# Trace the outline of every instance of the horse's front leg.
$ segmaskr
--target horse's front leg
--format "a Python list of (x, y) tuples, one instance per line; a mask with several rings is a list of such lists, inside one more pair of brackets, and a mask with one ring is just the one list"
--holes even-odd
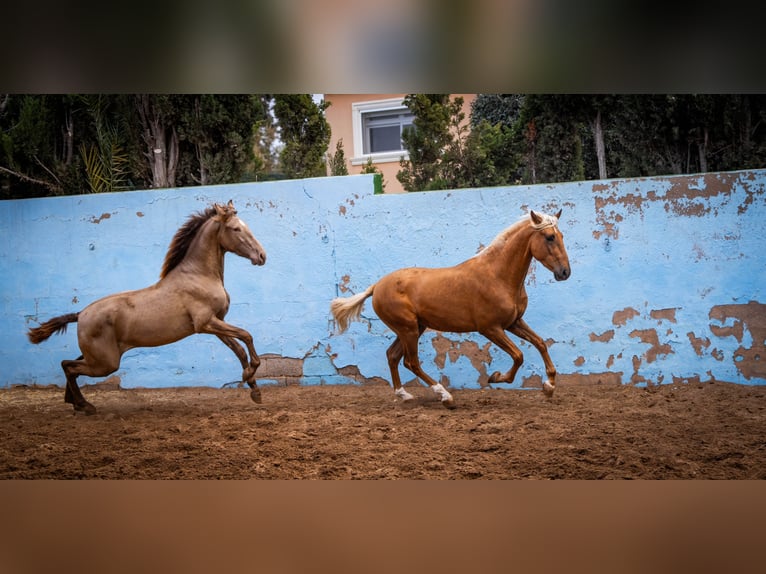
[[(261, 403), (261, 394), (256, 382), (255, 376), (260, 360), (255, 350), (251, 335), (245, 330), (227, 323), (214, 316), (205, 326), (199, 329), (199, 333), (207, 333), (216, 335), (223, 343), (233, 351), (240, 361), (243, 368), (243, 380), (251, 389), (251, 397), (254, 402)], [(236, 342), (237, 338), (246, 346), (249, 356), (241, 346)]]
[(552, 397), (555, 390), (556, 369), (549, 354), (547, 347), (543, 339), (530, 328), (523, 319), (519, 318), (509, 329), (513, 334), (531, 343), (539, 352), (543, 360), (546, 372), (547, 379), (543, 384), (543, 392), (548, 398)]
[(481, 334), (488, 338), (492, 342), (511, 356), (514, 365), (503, 375), (498, 370), (489, 377), (488, 384), (501, 383), (513, 383), (517, 372), (523, 363), (523, 354), (519, 348), (510, 340), (502, 327), (497, 327), (481, 331)]
[(256, 402), (260, 402), (260, 391), (255, 384), (255, 373), (256, 367), (253, 367), (248, 361), (248, 355), (235, 338), (218, 335), (218, 337), (228, 348), (232, 350), (239, 360), (243, 369), (242, 380), (248, 384), (251, 388), (251, 397)]

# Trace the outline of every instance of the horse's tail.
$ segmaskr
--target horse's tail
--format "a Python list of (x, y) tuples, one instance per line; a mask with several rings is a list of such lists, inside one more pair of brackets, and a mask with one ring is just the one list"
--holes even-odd
[(35, 328), (30, 328), (28, 332), (28, 337), (31, 343), (38, 344), (48, 339), (53, 333), (64, 333), (69, 323), (78, 322), (79, 313), (70, 313), (49, 320)]
[(359, 318), (364, 301), (373, 294), (375, 283), (366, 289), (365, 291), (347, 298), (336, 298), (331, 303), (331, 311), (338, 325), (339, 333), (343, 333), (348, 328), (349, 322)]

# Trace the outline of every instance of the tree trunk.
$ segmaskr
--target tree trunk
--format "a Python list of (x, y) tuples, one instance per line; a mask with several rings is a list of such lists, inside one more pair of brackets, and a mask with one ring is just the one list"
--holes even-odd
[(70, 110), (65, 113), (64, 148), (64, 164), (68, 166), (71, 164), (73, 157), (73, 143), (74, 139), (73, 134), (73, 118)]
[(601, 124), (601, 111), (598, 110), (592, 126), (595, 142), (599, 173), (599, 179), (607, 179), (607, 175), (605, 149), (602, 125)]
[(704, 173), (708, 171), (708, 168), (706, 158), (706, 150), (708, 142), (709, 135), (707, 126), (705, 127), (703, 133), (702, 143), (698, 143), (699, 159), (700, 172)]
[(152, 188), (158, 188), (174, 187), (178, 160), (178, 139), (175, 127), (166, 125), (167, 118), (157, 104), (150, 95), (139, 95), (137, 105), (143, 129), (143, 138), (147, 148), (145, 155), (148, 161), (152, 174)]
[(208, 170), (206, 164), (206, 159), (201, 144), (197, 143), (195, 147), (197, 157), (199, 165), (199, 179), (195, 178), (200, 185), (207, 185), (209, 180), (208, 175)]

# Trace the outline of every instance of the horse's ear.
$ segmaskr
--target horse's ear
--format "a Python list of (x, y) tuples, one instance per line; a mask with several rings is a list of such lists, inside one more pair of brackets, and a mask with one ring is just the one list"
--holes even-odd
[(235, 212), (236, 212), (236, 210), (234, 206), (233, 201), (230, 199), (227, 205), (227, 208)]
[(214, 207), (217, 216), (222, 217), (226, 215), (226, 208), (222, 205), (218, 203), (214, 203), (213, 207)]
[(530, 212), (530, 216), (534, 224), (537, 225), (541, 224), (543, 220), (541, 216), (533, 211), (532, 209)]
[(562, 210), (561, 208), (555, 216), (557, 220), (560, 219), (560, 218), (562, 214)]

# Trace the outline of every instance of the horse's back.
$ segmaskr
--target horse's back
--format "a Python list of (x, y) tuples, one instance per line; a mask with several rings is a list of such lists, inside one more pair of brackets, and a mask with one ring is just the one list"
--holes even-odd
[(522, 288), (514, 292), (485, 273), (480, 261), (473, 259), (452, 267), (438, 268), (413, 267), (400, 269), (382, 277), (375, 286), (373, 297), (373, 307), (380, 318), (390, 326), (407, 323), (442, 331), (455, 332), (466, 332), (479, 331), (495, 324), (510, 325), (523, 314), (526, 307), (526, 295)]
[(136, 347), (152, 347), (164, 345), (177, 341), (188, 336), (194, 332), (194, 327), (187, 313), (182, 312), (177, 301), (167, 298), (155, 285), (143, 289), (121, 292), (109, 295), (93, 302), (81, 311), (78, 329), (78, 334), (81, 344), (89, 340), (103, 339), (112, 340), (124, 350)]
[(373, 298), (373, 307), (377, 315), (387, 324), (392, 327), (396, 324), (408, 324), (448, 331), (463, 332), (472, 330), (475, 326), (470, 311), (470, 292), (475, 290), (475, 280), (462, 275), (457, 267), (441, 268), (412, 267), (395, 271), (381, 278), (375, 287)]

